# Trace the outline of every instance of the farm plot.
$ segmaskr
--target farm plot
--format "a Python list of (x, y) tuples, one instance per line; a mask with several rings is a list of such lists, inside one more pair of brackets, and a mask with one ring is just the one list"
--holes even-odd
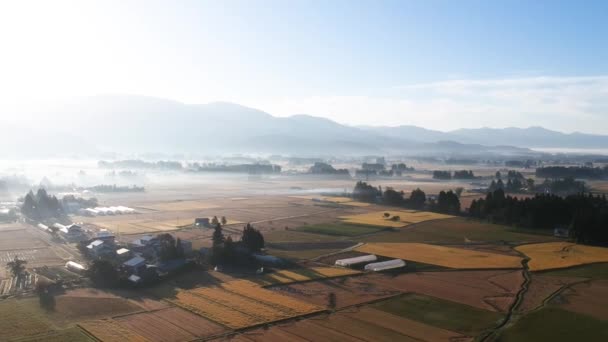
[(520, 312), (529, 312), (543, 305), (543, 304), (547, 298), (565, 286), (583, 280), (583, 278), (565, 277), (547, 276), (539, 274), (531, 274), (531, 281), (521, 303), (517, 309)]
[(123, 326), (119, 322), (109, 319), (107, 320), (88, 321), (78, 324), (81, 328), (98, 339), (103, 342), (125, 341), (136, 342), (149, 342), (149, 340), (133, 331)]
[(59, 258), (51, 248), (41, 248), (29, 249), (25, 249), (6, 251), (0, 251), (0, 264), (4, 265), (8, 262), (12, 260), (17, 257), (28, 262), (28, 266), (33, 266), (43, 264), (59, 264), (63, 263), (63, 259)]
[[(400, 228), (412, 224), (432, 220), (452, 218), (453, 216), (421, 211), (407, 210), (390, 210), (386, 211), (377, 211), (354, 215), (345, 216), (339, 217), (345, 222), (354, 224)], [(389, 216), (385, 216), (385, 212), (389, 214)], [(399, 219), (394, 219), (397, 215)]]
[(365, 225), (360, 225), (344, 223), (340, 222), (341, 223), (331, 223), (323, 224), (305, 225), (297, 228), (298, 232), (299, 231), (310, 233), (321, 234), (335, 236), (343, 236), (350, 237), (368, 234), (376, 233), (386, 229), (387, 228), (381, 227), (377, 227)]
[(604, 321), (596, 319), (592, 317), (572, 312), (555, 307), (546, 307), (542, 309), (531, 313), (518, 320), (498, 337), (500, 341), (526, 342), (545, 341), (565, 342), (576, 341), (604, 341), (608, 340), (608, 324)]
[(528, 263), (530, 270), (535, 271), (562, 268), (592, 263), (603, 262), (608, 262), (608, 248), (596, 247), (580, 245), (566, 242), (551, 242), (546, 243), (523, 245), (515, 248), (532, 259)]
[(176, 305), (219, 323), (230, 328), (237, 329), (264, 323), (264, 322), (257, 318), (223, 305), (194, 294), (187, 291), (179, 290), (174, 299), (165, 299)]
[(102, 220), (97, 220), (93, 223), (98, 226), (109, 230), (115, 232), (123, 234), (159, 233), (166, 231), (176, 230), (183, 226), (190, 224), (194, 221), (194, 217), (190, 218), (177, 218), (170, 220), (157, 220), (153, 218), (145, 219), (126, 219), (106, 221)]
[(423, 263), (458, 269), (490, 269), (513, 268), (521, 268), (521, 258), (502, 254), (492, 253), (449, 247), (418, 243), (367, 243), (355, 249), (357, 251), (413, 261)]
[(297, 322), (276, 325), (269, 329), (260, 329), (247, 332), (236, 337), (236, 341), (378, 341), (448, 341), (466, 339), (466, 337), (458, 333), (435, 327), (419, 322), (382, 311), (366, 307), (354, 312), (341, 312), (326, 316), (317, 317)]
[(48, 246), (48, 244), (40, 239), (31, 234), (26, 230), (15, 230), (11, 231), (0, 231), (0, 250), (5, 251), (11, 250), (26, 249), (41, 249)]
[(327, 196), (308, 196), (302, 195), (304, 196), (290, 196), (288, 197), (295, 198), (313, 200), (319, 202), (325, 202), (345, 205), (359, 207), (364, 207), (369, 206), (372, 204), (363, 202), (356, 201), (351, 198), (347, 197)]
[(495, 326), (503, 316), (499, 313), (483, 310), (465, 305), (430, 297), (414, 294), (408, 294), (397, 298), (395, 298), (373, 304), (372, 307), (385, 312), (451, 331), (462, 333), (469, 336), (474, 336), (486, 329)]
[(34, 337), (23, 339), (19, 339), (20, 342), (91, 342), (95, 341), (88, 336), (78, 327), (68, 329), (55, 331), (41, 335), (38, 335)]
[(413, 242), (436, 243), (500, 243), (505, 242), (524, 243), (554, 241), (557, 239), (550, 235), (532, 234), (505, 226), (493, 224), (462, 218), (453, 218), (444, 220), (435, 220), (421, 223), (393, 232), (365, 237), (360, 240), (364, 242)]
[(519, 291), (524, 279), (521, 271), (502, 271), (494, 270), (492, 271), (425, 272), (403, 274), (396, 277), (382, 277), (374, 281), (378, 284), (404, 292), (413, 292), (490, 311), (506, 312), (515, 299), (515, 295)]
[(140, 307), (125, 299), (119, 298), (102, 298), (82, 297), (66, 296), (63, 295), (55, 297), (55, 308), (52, 314), (53, 318), (63, 321), (71, 321), (85, 319), (93, 319), (102, 318), (141, 311)]
[(169, 308), (158, 311), (129, 315), (114, 319), (125, 327), (133, 331), (151, 341), (186, 341), (193, 340), (197, 338), (214, 336), (227, 330), (219, 325), (181, 309), (177, 308)]
[(279, 294), (274, 291), (262, 288), (258, 284), (245, 280), (238, 280), (236, 281), (226, 282), (221, 285), (224, 289), (240, 295), (254, 299), (263, 300), (264, 303), (276, 307), (280, 310), (292, 313), (294, 315), (304, 315), (323, 310), (322, 307)]
[(296, 284), (275, 286), (269, 289), (280, 293), (291, 296), (305, 302), (311, 303), (323, 307), (329, 307), (328, 295), (332, 292), (335, 296), (335, 308), (342, 308), (369, 302), (399, 294), (400, 291), (386, 286), (380, 285), (373, 281), (377, 277), (371, 276), (362, 276), (360, 277), (354, 277), (330, 280), (325, 280), (309, 282), (302, 284)]
[(259, 282), (265, 285), (281, 284), (285, 284), (308, 281), (323, 278), (329, 278), (347, 276), (361, 274), (359, 271), (348, 269), (333, 267), (312, 267), (308, 268), (286, 269), (267, 274), (256, 279)]
[(147, 209), (161, 211), (179, 211), (198, 210), (218, 208), (217, 204), (205, 201), (186, 200), (184, 201), (163, 202), (152, 204), (147, 204), (140, 207)]
[(53, 330), (51, 325), (48, 321), (38, 309), (39, 305), (37, 300), (5, 300), (0, 303), (0, 334), (0, 340), (5, 341), (19, 337), (20, 338), (29, 337), (51, 332)]
[(589, 283), (576, 284), (563, 293), (563, 299), (564, 303), (559, 307), (574, 312), (587, 315), (601, 320), (608, 321), (608, 280), (597, 280)]

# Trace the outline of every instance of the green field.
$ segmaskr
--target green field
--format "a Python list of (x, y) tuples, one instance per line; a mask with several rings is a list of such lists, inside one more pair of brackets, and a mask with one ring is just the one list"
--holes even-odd
[(475, 335), (484, 330), (495, 326), (502, 317), (502, 314), (494, 312), (483, 310), (465, 305), (427, 296), (415, 294), (407, 294), (398, 298), (392, 299), (374, 304), (373, 306), (378, 309), (393, 314), (441, 328), (470, 335)]
[(546, 308), (521, 317), (516, 323), (503, 332), (497, 341), (583, 341), (587, 342), (596, 341), (608, 341), (608, 322), (595, 319), (591, 317), (556, 308)]
[(322, 235), (293, 230), (276, 230), (264, 234), (264, 238), (266, 242), (307, 242), (319, 242), (336, 241), (340, 239), (336, 236)]
[(340, 251), (342, 249), (317, 249), (295, 250), (290, 250), (274, 249), (268, 248), (267, 250), (268, 254), (270, 254), (280, 258), (288, 259), (303, 260), (307, 260), (315, 258), (324, 255)]
[(412, 225), (394, 232), (388, 232), (384, 234), (379, 234), (362, 238), (361, 242), (412, 242), (435, 243), (467, 243), (471, 242), (476, 243), (524, 243), (537, 242), (556, 241), (557, 239), (548, 235), (544, 231), (540, 231), (539, 234), (531, 234), (532, 230), (521, 230), (511, 227), (493, 224), (471, 219), (461, 218), (455, 218), (453, 219), (436, 220)]
[(334, 236), (338, 236), (351, 237), (375, 233), (387, 230), (385, 227), (370, 226), (364, 225), (360, 225), (344, 223), (332, 223), (328, 224), (323, 224), (307, 225), (297, 228), (297, 231), (318, 234)]
[(539, 272), (538, 274), (545, 276), (570, 277), (577, 277), (593, 279), (608, 279), (608, 263), (599, 263), (597, 264), (592, 264), (570, 268), (564, 269), (545, 272)]

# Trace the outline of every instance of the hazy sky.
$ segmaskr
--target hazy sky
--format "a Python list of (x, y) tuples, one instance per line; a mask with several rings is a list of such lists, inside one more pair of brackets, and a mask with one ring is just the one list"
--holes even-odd
[(412, 124), (441, 130), (486, 126), (499, 127), (540, 125), (557, 130), (608, 133), (608, 1), (355, 1), (98, 1), (0, 1), (0, 103), (11, 104), (37, 99), (52, 99), (108, 93), (123, 93), (156, 96), (191, 103), (230, 101), (258, 108), (280, 116), (304, 113), (327, 117), (342, 123), (384, 125)]

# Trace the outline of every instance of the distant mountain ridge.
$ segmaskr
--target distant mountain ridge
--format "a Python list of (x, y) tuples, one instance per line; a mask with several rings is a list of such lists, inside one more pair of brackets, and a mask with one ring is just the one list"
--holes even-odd
[[(123, 95), (106, 95), (79, 98), (39, 109), (35, 125), (36, 134), (31, 136), (32, 125), (12, 129), (0, 137), (0, 143), (12, 147), (15, 139), (25, 145), (31, 142), (40, 146), (27, 146), (27, 156), (57, 154), (68, 156), (72, 154), (101, 153), (131, 154), (154, 153), (175, 154), (184, 153), (211, 154), (215, 155), (224, 153), (308, 155), (312, 156), (331, 155), (370, 155), (387, 154), (410, 155), (532, 154), (528, 147), (577, 147), (608, 148), (608, 136), (591, 135), (578, 133), (566, 134), (538, 127), (495, 129), (460, 129), (449, 132), (441, 132), (414, 126), (382, 127), (356, 127), (339, 124), (328, 119), (307, 115), (296, 115), (288, 117), (275, 117), (263, 111), (227, 102), (191, 105), (169, 100), (150, 97)], [(15, 148), (14, 154), (21, 153)]]

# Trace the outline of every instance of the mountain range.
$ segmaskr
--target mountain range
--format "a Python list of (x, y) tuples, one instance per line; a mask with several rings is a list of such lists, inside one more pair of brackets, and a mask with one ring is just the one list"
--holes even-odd
[(79, 156), (109, 153), (120, 155), (149, 153), (215, 155), (224, 153), (306, 155), (312, 156), (389, 154), (408, 155), (490, 155), (494, 154), (529, 155), (535, 153), (527, 148), (540, 147), (567, 148), (608, 148), (608, 136), (577, 133), (567, 134), (549, 130), (540, 127), (495, 129), (491, 128), (465, 129), (443, 132), (412, 126), (384, 127), (356, 127), (343, 125), (327, 119), (308, 115), (296, 115), (288, 117), (275, 117), (263, 111), (231, 103), (219, 102), (200, 105), (192, 105), (151, 97), (124, 95), (106, 95), (81, 98), (45, 106), (26, 114), (14, 114), (34, 118), (8, 127), (5, 134), (0, 137), (0, 144), (13, 147), (2, 153), (30, 157)]

